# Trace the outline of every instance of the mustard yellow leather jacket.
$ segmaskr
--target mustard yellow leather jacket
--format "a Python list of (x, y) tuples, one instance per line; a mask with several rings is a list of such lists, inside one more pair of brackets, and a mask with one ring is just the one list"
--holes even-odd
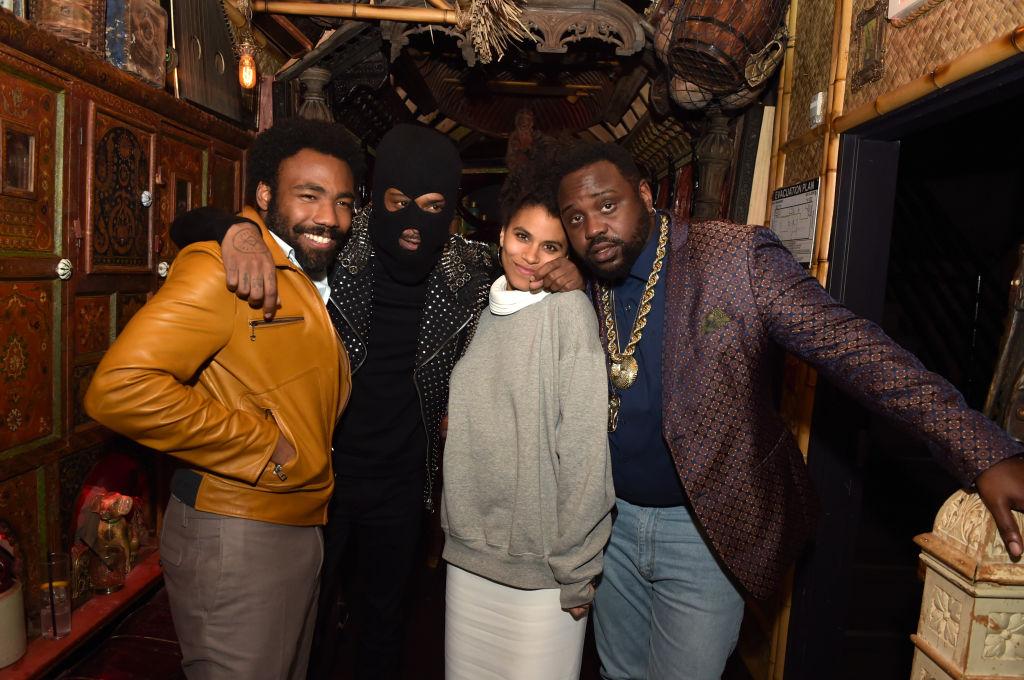
[[(201, 475), (194, 507), (207, 512), (297, 526), (323, 524), (333, 487), (330, 450), (332, 431), (351, 391), (350, 363), (315, 286), (299, 268), (290, 263), (252, 208), (241, 214), (259, 223), (275, 263), (281, 306), (272, 322), (264, 322), (260, 309), (252, 309), (227, 289), (219, 245), (199, 242), (184, 249), (177, 257), (165, 284), (128, 324), (99, 365), (85, 398), (85, 409), (98, 422), (149, 447), (180, 458)], [(295, 446), (296, 458), (283, 467), (284, 479), (275, 474), (270, 460), (280, 432)]]

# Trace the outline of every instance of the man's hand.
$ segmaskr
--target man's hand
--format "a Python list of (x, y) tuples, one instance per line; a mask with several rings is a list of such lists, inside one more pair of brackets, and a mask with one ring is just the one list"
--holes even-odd
[(271, 463), (284, 465), (295, 459), (296, 455), (296, 451), (284, 436), (283, 434), (279, 434), (279, 438), (274, 451), (271, 457)]
[(1016, 457), (1006, 459), (993, 465), (979, 475), (975, 481), (978, 493), (992, 515), (1003, 540), (1011, 557), (1015, 560), (1020, 558), (1024, 545), (1019, 528), (1011, 510), (1024, 511), (1024, 458)]
[(565, 257), (559, 257), (537, 268), (529, 285), (531, 290), (543, 289), (550, 292), (563, 292), (575, 290), (580, 290), (584, 288), (584, 282), (581, 272), (571, 260)]
[(248, 301), (253, 308), (262, 306), (265, 320), (273, 319), (278, 304), (276, 281), (276, 272), (272, 256), (263, 240), (262, 235), (258, 227), (250, 222), (241, 222), (232, 225), (225, 235), (221, 247), (225, 267), (227, 286), (240, 298)]

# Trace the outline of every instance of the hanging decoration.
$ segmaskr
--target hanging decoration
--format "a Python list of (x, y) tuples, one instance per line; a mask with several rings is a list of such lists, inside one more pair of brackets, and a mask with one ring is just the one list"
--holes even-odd
[(239, 0), (237, 7), (239, 11), (245, 18), (245, 25), (239, 29), (239, 41), (236, 47), (236, 51), (238, 55), (238, 77), (240, 86), (248, 91), (255, 87), (257, 80), (256, 54), (258, 49), (253, 36), (251, 23), (253, 9), (250, 0)]
[(473, 0), (467, 12), (456, 10), (459, 15), (458, 27), (467, 31), (474, 50), (480, 62), (485, 64), (501, 59), (510, 43), (521, 40), (534, 40), (533, 36), (522, 20), (522, 5), (514, 0)]

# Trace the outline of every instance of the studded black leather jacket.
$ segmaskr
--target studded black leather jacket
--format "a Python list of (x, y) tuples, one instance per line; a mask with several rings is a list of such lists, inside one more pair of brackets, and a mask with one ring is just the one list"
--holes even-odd
[[(414, 382), (418, 393), (422, 419), (428, 441), (423, 499), (428, 510), (433, 511), (441, 448), (440, 424), (447, 410), (449, 378), (456, 362), (463, 354), (475, 332), (479, 315), (487, 303), (490, 284), (498, 275), (497, 263), (486, 244), (469, 241), (457, 235), (448, 239), (439, 263), (428, 277), (426, 298), (415, 359)], [(371, 209), (367, 208), (354, 218), (349, 239), (340, 253), (330, 278), (331, 294), (329, 303), (339, 333), (349, 352), (353, 373), (359, 371), (367, 356), (366, 338), (369, 334), (373, 303), (373, 249), (367, 227)]]

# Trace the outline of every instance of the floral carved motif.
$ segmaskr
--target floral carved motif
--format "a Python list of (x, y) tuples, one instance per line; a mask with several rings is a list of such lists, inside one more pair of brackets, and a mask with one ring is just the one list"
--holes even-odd
[(92, 202), (91, 267), (139, 270), (147, 268), (149, 252), (148, 210), (141, 201), (142, 192), (149, 189), (149, 136), (120, 125), (104, 116), (97, 116), (97, 140), (94, 152), (93, 165), (94, 194)]
[(1024, 660), (1024, 613), (993, 613), (988, 616), (987, 628), (988, 632), (985, 637), (983, 657), (987, 659), (1006, 660)]
[[(13, 134), (28, 143), (21, 147), (19, 156), (26, 165), (25, 174), (26, 185), (8, 185), (8, 177), (0, 186), (0, 250), (47, 252), (53, 249), (55, 145), (56, 141), (55, 95), (43, 87), (0, 69), (0, 122), (6, 136)], [(5, 162), (10, 160), (11, 149), (5, 147)], [(10, 147), (10, 140), (0, 140), (0, 148), (6, 143)]]
[(52, 433), (53, 355), (51, 344), (53, 305), (49, 282), (0, 282), (0, 386), (0, 451)]
[(981, 500), (976, 494), (968, 494), (960, 491), (948, 500), (941, 509), (935, 523), (935, 532), (962, 545), (967, 552), (973, 553), (978, 549), (984, 539), (986, 524), (988, 517), (988, 512)]
[(76, 332), (78, 353), (84, 354), (102, 351), (108, 347), (110, 330), (109, 303), (109, 297), (78, 297), (75, 302), (77, 327)]
[(7, 340), (6, 345), (0, 352), (0, 372), (3, 376), (5, 382), (10, 383), (22, 379), (27, 371), (28, 367), (28, 346), (24, 338), (16, 333), (12, 333)]
[(926, 619), (927, 627), (931, 630), (942, 640), (951, 646), (955, 647), (959, 636), (962, 604), (948, 593), (939, 588), (934, 588)]

